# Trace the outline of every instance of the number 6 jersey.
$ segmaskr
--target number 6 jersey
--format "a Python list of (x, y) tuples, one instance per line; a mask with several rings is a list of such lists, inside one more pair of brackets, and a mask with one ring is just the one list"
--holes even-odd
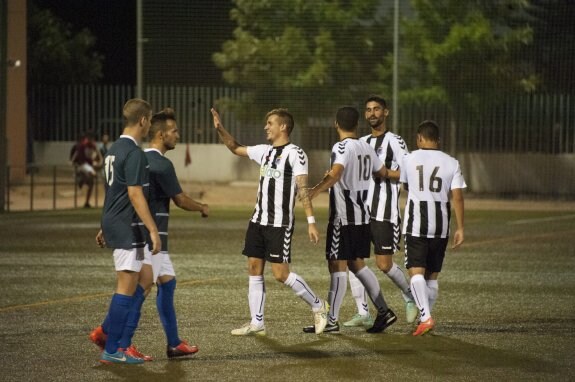
[(438, 238), (445, 238), (449, 236), (450, 206), (450, 190), (463, 188), (467, 187), (462, 174), (459, 163), (456, 159), (437, 149), (419, 149), (405, 156), (403, 160), (403, 166), (401, 170), (400, 181), (408, 186), (408, 197), (404, 214), (403, 229), (403, 234), (417, 237)]

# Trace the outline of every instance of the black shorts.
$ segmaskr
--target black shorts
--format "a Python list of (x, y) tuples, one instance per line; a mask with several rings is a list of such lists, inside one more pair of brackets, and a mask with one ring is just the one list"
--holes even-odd
[(401, 237), (401, 232), (399, 224), (394, 224), (388, 221), (384, 221), (370, 220), (371, 240), (373, 244), (374, 252), (377, 255), (392, 255), (399, 250), (399, 245)]
[(371, 234), (369, 224), (361, 225), (351, 225), (343, 226), (339, 223), (335, 225), (329, 222), (328, 227), (326, 241), (326, 260), (354, 260), (358, 258), (370, 258), (370, 252)]
[(254, 223), (250, 221), (246, 234), (244, 248), (242, 253), (246, 256), (263, 259), (273, 263), (291, 263), (291, 240), (293, 232), (293, 228), (282, 227), (264, 226)]
[(439, 272), (442, 270), (442, 266), (448, 242), (448, 238), (429, 238), (415, 237), (410, 235), (406, 235), (405, 242), (406, 268), (419, 267), (425, 268), (429, 272)]

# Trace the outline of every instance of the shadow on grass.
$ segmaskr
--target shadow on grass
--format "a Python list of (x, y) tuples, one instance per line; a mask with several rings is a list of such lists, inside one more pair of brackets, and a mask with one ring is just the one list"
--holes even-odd
[(182, 359), (171, 360), (165, 363), (165, 365), (162, 371), (149, 370), (145, 364), (141, 365), (126, 365), (116, 364), (106, 365), (100, 364), (93, 369), (103, 372), (108, 372), (123, 380), (130, 381), (146, 382), (165, 381), (185, 381), (189, 380), (189, 376), (186, 376), (186, 369), (184, 368), (183, 361), (192, 361), (194, 358), (180, 358)]
[(340, 378), (373, 378), (375, 373), (386, 374), (386, 364), (392, 365), (395, 369), (408, 370), (416, 374), (451, 377), (464, 377), (475, 371), (488, 377), (490, 370), (497, 370), (505, 375), (552, 373), (556, 372), (556, 365), (536, 358), (524, 356), (516, 353), (473, 344), (457, 339), (436, 335), (428, 335), (421, 337), (413, 337), (409, 335), (379, 334), (367, 336), (361, 332), (360, 336), (340, 334), (323, 335), (312, 341), (307, 341), (286, 346), (280, 341), (267, 337), (257, 338), (258, 342), (266, 347), (269, 351), (262, 353), (243, 354), (240, 358), (235, 355), (234, 359), (244, 359), (256, 362), (271, 359), (293, 359), (292, 366), (321, 369), (322, 374), (327, 371), (331, 374)]

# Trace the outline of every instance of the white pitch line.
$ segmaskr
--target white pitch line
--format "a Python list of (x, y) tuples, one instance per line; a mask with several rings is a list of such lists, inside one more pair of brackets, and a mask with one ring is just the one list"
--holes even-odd
[[(108, 292), (106, 293), (102, 293), (87, 295), (74, 296), (66, 298), (52, 300), (42, 301), (34, 303), (14, 305), (0, 308), (0, 313), (18, 310), (28, 308), (35, 308), (50, 305), (57, 305), (70, 302), (86, 301), (87, 300), (104, 297), (108, 297), (112, 296), (113, 292)], [(193, 280), (178, 282), (178, 286), (189, 285), (198, 285), (221, 281), (223, 279), (217, 278), (210, 278), (212, 279)]]
[(525, 219), (512, 221), (507, 223), (509, 225), (516, 225), (527, 224), (543, 222), (550, 222), (563, 220), (567, 220), (575, 218), (575, 214), (571, 214), (573, 215), (568, 215), (554, 216), (545, 218), (541, 218)]

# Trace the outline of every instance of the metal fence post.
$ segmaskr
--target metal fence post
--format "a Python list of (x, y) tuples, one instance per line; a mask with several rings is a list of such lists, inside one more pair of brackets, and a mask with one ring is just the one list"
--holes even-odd
[(53, 169), (53, 210), (57, 209), (56, 208), (56, 192), (57, 174), (57, 166), (54, 166)]

